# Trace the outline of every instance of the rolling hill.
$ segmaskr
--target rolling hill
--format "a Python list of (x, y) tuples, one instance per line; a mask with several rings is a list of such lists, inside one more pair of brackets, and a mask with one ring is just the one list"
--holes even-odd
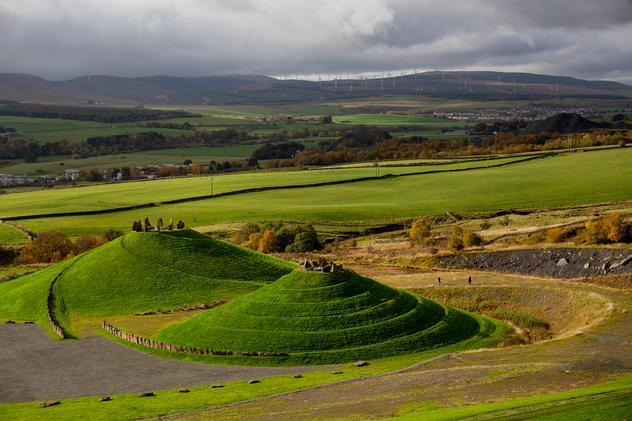
[(362, 79), (340, 79), (333, 81), (282, 80), (260, 75), (237, 75), (198, 77), (153, 76), (132, 78), (100, 75), (96, 76), (84, 76), (65, 81), (49, 81), (32, 75), (16, 74), (0, 74), (0, 101), (10, 101), (79, 104), (89, 101), (107, 104), (171, 104), (175, 105), (208, 104), (277, 104), (340, 99), (381, 95), (428, 95), (451, 98), (516, 99), (563, 97), (624, 99), (632, 97), (632, 87), (611, 81), (588, 81), (570, 77), (517, 73), (470, 71), (452, 71), (448, 72), (428, 72), (389, 77)]
[(92, 321), (98, 323), (107, 318), (123, 316), (139, 320), (137, 315), (159, 309), (176, 310), (199, 303), (229, 302), (162, 329), (154, 338), (170, 344), (247, 352), (277, 353), (282, 356), (267, 362), (306, 363), (337, 362), (360, 358), (374, 358), (437, 348), (466, 341), (487, 343), (490, 334), (497, 338), (502, 328), (494, 322), (446, 307), (429, 300), (384, 285), (348, 270), (332, 273), (308, 272), (297, 269), (294, 264), (188, 230), (169, 232), (130, 233), (91, 251), (40, 271), (0, 285), (0, 321), (35, 321), (48, 329), (47, 307), (66, 336), (77, 336), (72, 324)]
[(236, 350), (248, 352), (275, 352), (288, 353), (293, 360), (305, 363), (316, 362), (334, 362), (359, 358), (374, 358), (429, 349), (455, 343), (478, 334), (480, 329), (478, 321), (466, 314), (360, 276), (349, 270), (333, 273), (308, 272), (298, 269), (273, 283), (229, 303), (159, 332), (156, 338), (164, 342), (204, 348)]

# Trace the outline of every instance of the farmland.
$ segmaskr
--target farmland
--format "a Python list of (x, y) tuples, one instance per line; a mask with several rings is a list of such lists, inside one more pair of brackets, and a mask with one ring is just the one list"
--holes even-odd
[[(242, 194), (104, 215), (28, 219), (20, 222), (28, 228), (37, 231), (55, 228), (74, 235), (101, 232), (110, 227), (126, 229), (132, 220), (145, 215), (152, 217), (172, 215), (187, 221), (194, 226), (257, 220), (326, 221), (353, 221), (376, 222), (451, 212), (481, 212), (511, 207), (526, 208), (571, 205), (627, 200), (632, 193), (630, 184), (624, 174), (629, 174), (632, 149), (622, 149), (558, 155), (496, 168), (484, 168), (463, 172), (423, 174), (404, 177), (395, 177), (329, 186), (288, 189)], [(36, 211), (50, 213), (68, 210), (88, 210), (139, 203), (143, 193), (138, 193), (139, 184), (130, 183), (95, 187), (19, 194), (12, 197), (25, 199), (3, 202), (1, 210), (3, 217), (32, 214)], [(319, 180), (339, 180), (344, 176), (336, 171), (347, 171), (349, 178), (375, 173), (373, 168), (348, 169), (328, 172), (299, 172), (293, 180), (281, 173), (263, 173), (260, 177), (241, 175), (230, 188), (253, 187), (253, 182), (268, 185), (271, 180), (282, 178), (288, 184), (306, 184)], [(194, 179), (161, 181), (163, 194), (167, 194), (169, 185), (176, 197), (190, 196), (182, 183), (199, 186), (199, 192), (206, 194), (208, 178)], [(429, 167), (393, 167), (401, 174), (417, 171), (427, 171)], [(465, 165), (475, 169), (480, 163), (471, 162), (453, 165)], [(217, 193), (225, 188), (220, 177)], [(144, 198), (159, 199), (153, 192)]]

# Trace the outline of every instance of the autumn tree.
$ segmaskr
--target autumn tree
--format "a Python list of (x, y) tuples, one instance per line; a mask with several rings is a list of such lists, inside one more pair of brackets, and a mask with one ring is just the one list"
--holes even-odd
[(409, 238), (411, 246), (415, 246), (430, 245), (434, 242), (434, 239), (431, 230), (432, 230), (432, 226), (430, 221), (426, 219), (417, 219), (412, 222), (410, 231)]

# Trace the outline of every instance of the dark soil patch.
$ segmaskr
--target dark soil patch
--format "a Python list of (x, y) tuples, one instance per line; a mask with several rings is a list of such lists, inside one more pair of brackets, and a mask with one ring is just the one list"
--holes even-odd
[(473, 269), (489, 271), (509, 272), (539, 276), (561, 278), (575, 278), (632, 273), (632, 250), (612, 249), (577, 248), (551, 248), (547, 249), (529, 249), (487, 252), (467, 253), (436, 257), (436, 262), (439, 267), (455, 269)]

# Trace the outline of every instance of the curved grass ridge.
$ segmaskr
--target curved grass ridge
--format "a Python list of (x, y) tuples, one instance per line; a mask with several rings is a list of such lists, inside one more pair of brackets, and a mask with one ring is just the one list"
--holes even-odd
[(290, 354), (289, 360), (304, 362), (337, 362), (359, 358), (375, 358), (436, 348), (462, 341), (478, 334), (485, 329), (479, 320), (465, 313), (384, 285), (348, 270), (331, 274), (296, 270), (277, 281), (221, 307), (203, 313), (179, 324), (173, 325), (159, 332), (154, 339), (193, 347), (234, 350), (244, 352), (282, 352)]

